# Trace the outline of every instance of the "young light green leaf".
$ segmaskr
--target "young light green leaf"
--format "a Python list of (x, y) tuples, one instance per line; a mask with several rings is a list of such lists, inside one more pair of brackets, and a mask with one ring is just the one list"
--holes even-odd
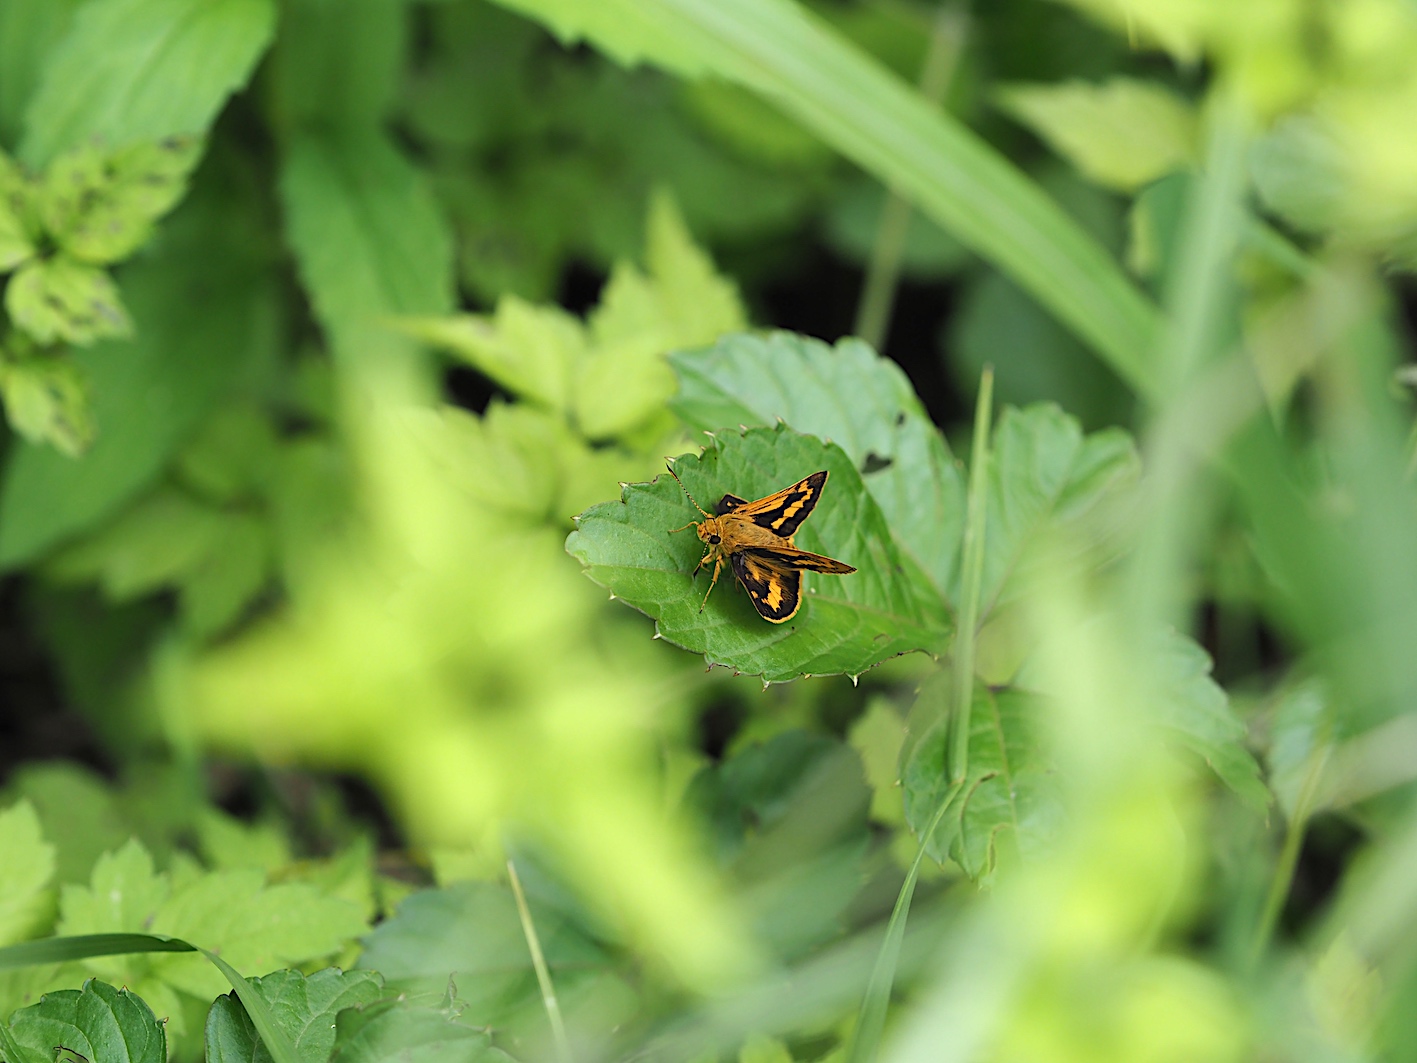
[[(1141, 469), (1132, 439), (1121, 429), (1109, 429), (1085, 437), (1077, 421), (1050, 403), (1021, 409), (1004, 409), (994, 435), (980, 617), (981, 622), (1026, 586), (1038, 557), (1034, 550), (1042, 542), (1072, 550), (1078, 564), (1094, 564), (1116, 549), (1115, 539), (1097, 519), (1106, 508), (1124, 503)], [(950, 590), (950, 600), (958, 601), (958, 581)], [(1057, 550), (1049, 555), (1049, 564), (1059, 563)]]
[(173, 137), (158, 141), (143, 141), (109, 153), (88, 142), (55, 158), (44, 174), (39, 197), (39, 213), (48, 232), (70, 258), (91, 264), (107, 264), (127, 257), (148, 239), (155, 221), (170, 210), (185, 193), (188, 175), (200, 157), (202, 142), (196, 137)]
[(670, 355), (681, 386), (670, 406), (690, 427), (708, 431), (737, 424), (770, 426), (781, 420), (794, 429), (835, 443), (850, 457), (887, 521), (898, 547), (922, 568), (942, 597), (955, 583), (964, 516), (964, 487), (958, 466), (900, 368), (857, 339), (843, 339), (834, 348), (814, 339), (784, 331), (764, 335), (728, 335), (711, 348)]
[(76, 458), (92, 444), (95, 430), (89, 407), (89, 398), (83, 377), (73, 363), (65, 359), (33, 358), (0, 365), (0, 389), (3, 393), (6, 418), (12, 429), (33, 443), (51, 445), (67, 457)]
[(555, 306), (536, 306), (511, 295), (499, 301), (494, 315), (458, 315), (453, 317), (404, 319), (400, 323), (404, 330), (424, 342), (448, 350), (518, 397), (529, 399), (559, 412), (568, 408), (574, 366), (582, 359), (588, 341), (583, 326), (575, 317)]
[[(337, 1015), (345, 1008), (368, 1005), (379, 999), (383, 992), (382, 978), (376, 972), (360, 971), (343, 972), (332, 967), (307, 975), (289, 969), (247, 980), (269, 1007), (278, 1027), (292, 1043), (302, 1063), (326, 1063), (335, 1045)], [(270, 1063), (271, 1056), (235, 992), (218, 997), (209, 1010), (205, 1030), (207, 1063)]]
[(0, 273), (8, 272), (32, 257), (35, 252), (34, 244), (23, 221), (5, 199), (0, 199)]
[(10, 1021), (10, 1031), (15, 1041), (39, 1059), (81, 1063), (94, 1060), (106, 1063), (167, 1063), (166, 1029), (145, 1001), (125, 988), (119, 989), (92, 978), (79, 990), (68, 989), (47, 993), (38, 1004), (19, 1010)]
[(712, 573), (694, 573), (704, 548), (691, 529), (672, 532), (688, 521), (703, 519), (673, 478), (665, 473), (650, 483), (626, 485), (619, 501), (599, 504), (581, 515), (566, 549), (586, 566), (588, 576), (652, 618), (661, 637), (736, 671), (763, 676), (764, 681), (784, 681), (806, 674), (858, 673), (902, 652), (939, 649), (948, 633), (948, 619), (928, 580), (895, 546), (889, 526), (842, 448), (779, 427), (719, 435), (701, 455), (676, 458), (675, 471), (699, 504), (711, 508), (724, 493), (751, 500), (771, 494), (822, 468), (831, 474), (821, 502), (796, 534), (798, 547), (834, 557), (860, 570), (842, 577), (807, 574), (800, 613), (781, 625), (770, 625), (759, 616), (725, 567), (714, 593), (703, 603)]
[(1102, 84), (1074, 81), (1042, 85), (1007, 85), (996, 92), (1002, 108), (1036, 132), (1087, 177), (1107, 187), (1130, 191), (1198, 161), (1198, 122), (1190, 103), (1156, 82), (1117, 77)]
[(960, 791), (950, 795), (951, 727), (941, 711), (952, 679), (944, 669), (922, 686), (908, 725), (910, 735), (902, 752), (901, 775), (907, 823), (917, 835), (924, 835), (944, 799), (951, 802), (931, 837), (924, 839), (927, 853), (937, 861), (953, 860), (975, 881), (989, 881), (1003, 853), (1035, 854), (1052, 839), (1063, 811), (1055, 782), (1038, 738), (1038, 698), (1020, 690), (993, 690), (976, 684), (971, 711), (967, 777)]
[(0, 863), (0, 946), (23, 940), (46, 929), (53, 917), (54, 899), (50, 886), (55, 870), (55, 848), (44, 839), (36, 813), (30, 802), (21, 800), (0, 814), (0, 851), (5, 857)]
[(248, 381), (261, 375), (280, 346), (275, 336), (277, 318), (270, 277), (257, 265), (267, 250), (252, 219), (256, 204), (220, 184), (201, 185), (164, 227), (164, 238), (155, 252), (122, 267), (124, 293), (139, 326), (133, 340), (75, 352), (73, 358), (91, 384), (98, 438), (77, 462), (47, 448), (25, 446), (12, 449), (0, 494), (0, 568), (23, 563), (114, 512), (153, 479), (178, 444), (206, 417), (239, 376)]
[(764, 95), (826, 142), (912, 202), (963, 243), (1000, 267), (1089, 343), (1133, 386), (1147, 392), (1155, 386), (1154, 371), (1145, 361), (1156, 327), (1156, 310), (1121, 272), (1112, 258), (1035, 185), (963, 125), (929, 105), (882, 66), (840, 38), (798, 4), (783, 0), (606, 0), (592, 5), (570, 0), (500, 0), (504, 4), (540, 20), (564, 40), (587, 39), (624, 64), (646, 59), (688, 77), (719, 76)]
[(345, 1010), (337, 1017), (336, 1046), (329, 1063), (512, 1063), (512, 1058), (493, 1046), (487, 1030), (458, 1021), (459, 1004), (454, 1000), (443, 1006), (430, 1006), (404, 999), (376, 1003), (370, 1006)]
[(111, 278), (104, 270), (61, 256), (30, 262), (20, 268), (10, 280), (5, 292), (5, 306), (14, 324), (42, 346), (63, 342), (88, 345), (102, 338), (130, 335), (132, 325)]
[(628, 263), (618, 263), (588, 324), (593, 341), (578, 366), (573, 407), (577, 425), (589, 439), (611, 438), (633, 429), (661, 411), (674, 392), (674, 375), (662, 358), (667, 351), (710, 343), (724, 333), (746, 328), (746, 317), (734, 284), (717, 274), (708, 255), (695, 246), (676, 207), (666, 194), (656, 195), (650, 207), (644, 273)]
[(213, 0), (194, 9), (186, 0), (94, 0), (81, 7), (67, 36), (51, 55), (27, 111), (19, 155), (28, 165), (39, 169), (59, 153), (97, 136), (113, 146), (174, 136), (205, 133), (229, 95), (245, 84), (275, 30), (275, 5), (269, 0)]

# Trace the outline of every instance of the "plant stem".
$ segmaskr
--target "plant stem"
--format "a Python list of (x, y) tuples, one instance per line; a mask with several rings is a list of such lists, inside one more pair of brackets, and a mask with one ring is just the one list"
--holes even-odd
[(953, 730), (950, 746), (950, 783), (955, 786), (963, 785), (968, 769), (968, 751), (975, 665), (975, 638), (979, 617), (987, 512), (990, 455), (989, 448), (992, 413), (993, 370), (987, 365), (982, 372), (975, 416), (966, 525), (963, 546), (963, 590), (957, 622), (953, 655), (954, 681), (951, 710)]
[(563, 1063), (570, 1063), (573, 1057), (549, 971), (519, 878), (513, 862), (509, 859), (507, 863), (509, 879), (547, 1014), (557, 1052), (557, 1058)]
[[(881, 212), (853, 331), (879, 352), (883, 349), (888, 333), (912, 211), (909, 202), (889, 189)], [(929, 47), (919, 81), (919, 94), (927, 102), (936, 106), (941, 104), (953, 79), (966, 34), (968, 17), (963, 2), (951, 2), (940, 5), (934, 24)]]
[(1329, 747), (1325, 744), (1316, 747), (1310, 754), (1303, 783), (1288, 821), (1285, 838), (1256, 929), (1249, 956), (1251, 970), (1257, 966), (1269, 944), (1291, 886), (1302, 842), (1312, 810), (1313, 802), (1323, 776)]

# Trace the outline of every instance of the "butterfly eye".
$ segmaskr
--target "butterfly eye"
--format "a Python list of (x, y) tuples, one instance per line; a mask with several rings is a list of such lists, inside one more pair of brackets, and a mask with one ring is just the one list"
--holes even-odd
[(711, 534), (708, 538), (709, 545), (719, 545), (721, 541), (721, 537), (716, 534)]

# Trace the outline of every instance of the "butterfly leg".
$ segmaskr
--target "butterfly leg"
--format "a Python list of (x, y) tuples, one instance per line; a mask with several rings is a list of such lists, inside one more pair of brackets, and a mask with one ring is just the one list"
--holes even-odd
[(714, 569), (710, 584), (702, 603), (699, 612), (702, 613), (705, 606), (719, 575), (722, 564), (722, 558), (715, 561)]

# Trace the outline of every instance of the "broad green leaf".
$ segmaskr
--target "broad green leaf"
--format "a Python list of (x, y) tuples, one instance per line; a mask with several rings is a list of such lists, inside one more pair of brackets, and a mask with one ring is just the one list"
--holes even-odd
[[(377, 973), (362, 971), (343, 972), (333, 967), (307, 975), (289, 969), (247, 980), (269, 1007), (280, 1029), (293, 1044), (302, 1061), (328, 1061), (336, 1040), (336, 1018), (342, 1009), (372, 1004), (383, 994), (382, 980)], [(208, 1013), (205, 1030), (207, 1063), (270, 1063), (271, 1057), (235, 992), (218, 997)]]
[(996, 91), (1003, 108), (1032, 129), (1089, 178), (1107, 187), (1129, 191), (1198, 161), (1198, 119), (1187, 101), (1158, 83), (1118, 77), (1102, 84), (1074, 81), (1044, 85), (1008, 85)]
[(190, 569), (183, 574), (179, 584), (183, 623), (191, 633), (203, 637), (215, 635), (236, 621), (265, 588), (272, 574), (274, 561), (271, 532), (263, 518), (247, 513), (225, 513), (208, 552)]
[(90, 382), (97, 440), (79, 461), (67, 458), (46, 447), (23, 446), (11, 450), (0, 495), (0, 568), (23, 563), (108, 516), (152, 481), (174, 450), (236, 382), (260, 375), (279, 348), (271, 277), (264, 273), (266, 249), (260, 244), (251, 201), (221, 184), (221, 174), (208, 171), (209, 178), (163, 228), (163, 239), (155, 250), (121, 269), (124, 294), (135, 321), (135, 338), (122, 342), (106, 342), (72, 356)]
[(1156, 384), (1147, 357), (1156, 327), (1156, 310), (1120, 271), (1112, 258), (1021, 173), (962, 124), (931, 107), (891, 73), (843, 40), (792, 0), (609, 0), (591, 5), (572, 0), (501, 0), (502, 4), (539, 19), (564, 40), (587, 39), (627, 66), (645, 59), (687, 77), (718, 76), (760, 92), (826, 142), (912, 202), (965, 245), (997, 265), (1085, 339), (1135, 388), (1147, 392)]
[(870, 811), (872, 820), (891, 825), (902, 824), (901, 790), (899, 786), (901, 750), (906, 736), (905, 722), (889, 698), (878, 695), (869, 700), (865, 711), (853, 724), (848, 736), (849, 743), (861, 759), (872, 794)]
[(280, 6), (281, 25), (270, 65), (273, 106), (292, 127), (346, 130), (372, 130), (385, 120), (393, 97), (407, 71), (410, 13), (404, 0), (357, 0), (333, 4), (320, 0), (292, 0)]
[(1270, 792), (1261, 780), (1258, 762), (1246, 747), (1247, 729), (1234, 713), (1225, 690), (1211, 678), (1212, 661), (1207, 653), (1191, 639), (1170, 629), (1157, 640), (1149, 673), (1161, 691), (1156, 717), (1173, 741), (1199, 758), (1251, 809), (1262, 814), (1271, 802)]
[(22, 800), (0, 813), (0, 851), (5, 857), (0, 863), (0, 945), (21, 941), (46, 929), (53, 916), (53, 895), (50, 888), (55, 871), (55, 848), (44, 839), (36, 812), (30, 802)]
[(430, 1006), (403, 999), (382, 1002), (342, 1012), (337, 1018), (336, 1047), (329, 1063), (512, 1063), (512, 1058), (492, 1045), (491, 1035), (486, 1029), (458, 1021), (459, 1009), (455, 1000), (444, 1006)]
[(794, 729), (747, 748), (725, 762), (703, 769), (690, 784), (683, 802), (706, 822), (717, 861), (740, 894), (756, 939), (786, 960), (797, 957), (839, 932), (846, 909), (861, 888), (869, 836), (866, 817), (871, 797), (856, 753), (837, 740)]
[[(1115, 538), (1098, 520), (1108, 507), (1123, 503), (1139, 475), (1140, 462), (1131, 438), (1121, 429), (1108, 429), (1085, 436), (1077, 422), (1053, 405), (1041, 404), (1021, 410), (1009, 408), (1004, 411), (995, 430), (990, 475), (986, 541), (980, 615), (980, 623), (1029, 584), (1035, 564), (1044, 559), (1034, 551), (1043, 543), (1055, 549), (1048, 556), (1048, 564), (1058, 564), (1060, 545), (1080, 564), (1094, 564), (1116, 550)], [(958, 600), (958, 586), (951, 590), (951, 600)]]
[(336, 356), (366, 364), (381, 364), (403, 375), (411, 367), (409, 345), (386, 329), (394, 315), (446, 313), (453, 306), (451, 240), (421, 175), (379, 130), (355, 129), (336, 134), (305, 132), (295, 138), (286, 156), (280, 182), (289, 239), (295, 251), (301, 279), (309, 293), (317, 319), (333, 339)]
[(1346, 200), (1351, 194), (1350, 160), (1344, 158), (1342, 147), (1318, 120), (1302, 116), (1289, 116), (1276, 123), (1273, 129), (1255, 140), (1249, 154), (1249, 167), (1256, 191), (1265, 208), (1299, 229), (1308, 232), (1325, 232), (1342, 220)]
[(119, 989), (92, 978), (79, 990), (67, 989), (47, 993), (40, 1002), (16, 1013), (10, 1020), (10, 1031), (15, 1041), (37, 1059), (80, 1063), (84, 1060), (108, 1063), (167, 1063), (167, 1043), (165, 1027), (145, 1001), (125, 988)]
[(656, 619), (659, 636), (738, 672), (763, 676), (765, 682), (788, 680), (806, 674), (858, 673), (902, 652), (938, 649), (948, 631), (948, 618), (925, 577), (899, 553), (884, 517), (842, 448), (779, 427), (723, 433), (701, 454), (677, 458), (675, 469), (689, 493), (709, 508), (726, 492), (751, 500), (768, 495), (822, 468), (831, 474), (821, 502), (796, 534), (797, 546), (853, 564), (859, 571), (845, 576), (806, 575), (801, 612), (781, 626), (760, 618), (726, 567), (706, 604), (710, 573), (693, 574), (704, 548), (691, 529), (671, 531), (700, 516), (672, 476), (662, 474), (650, 483), (626, 485), (619, 501), (602, 503), (581, 514), (566, 549), (586, 566), (587, 575), (633, 607)]
[(66, 152), (49, 164), (40, 186), (39, 213), (48, 232), (69, 257), (86, 263), (107, 264), (128, 257), (150, 237), (153, 223), (172, 208), (186, 192), (188, 178), (201, 153), (202, 141), (193, 137), (173, 137), (158, 141), (143, 141), (109, 153), (88, 142)]
[[(498, 883), (460, 882), (440, 889), (417, 891), (403, 901), (394, 915), (369, 933), (358, 966), (381, 973), (390, 989), (412, 995), (444, 993), (453, 977), (460, 1009), (470, 1024), (497, 1026), (533, 1043), (546, 1037), (546, 1020), (529, 950), (511, 891)], [(611, 956), (567, 913), (532, 896), (529, 900), (531, 918), (568, 1025), (602, 1037), (629, 1014), (629, 992), (613, 971)]]
[(40, 168), (61, 152), (96, 137), (115, 147), (134, 141), (205, 133), (230, 94), (245, 84), (274, 32), (275, 6), (272, 0), (209, 0), (195, 6), (187, 0), (91, 0), (77, 11), (69, 33), (47, 60), (40, 84), (27, 109), (19, 156), (31, 167)]
[(269, 873), (285, 868), (293, 862), (289, 839), (279, 824), (274, 822), (247, 823), (214, 807), (205, 807), (197, 813), (195, 825), (201, 851), (208, 864), (217, 869), (253, 867)]
[(670, 356), (680, 382), (680, 390), (670, 406), (691, 428), (709, 431), (737, 425), (773, 425), (780, 419), (792, 428), (833, 442), (848, 454), (889, 525), (898, 547), (924, 571), (942, 597), (954, 584), (964, 517), (964, 488), (960, 470), (900, 368), (858, 340), (844, 339), (834, 347), (793, 333), (777, 333), (728, 336), (711, 348)]
[(1059, 785), (1040, 743), (1039, 698), (1023, 691), (976, 686), (970, 718), (968, 773), (960, 790), (952, 794), (948, 783), (952, 727), (941, 711), (952, 679), (943, 669), (922, 687), (908, 723), (912, 737), (902, 751), (901, 778), (907, 823), (917, 835), (923, 835), (945, 799), (951, 802), (934, 834), (925, 840), (927, 853), (937, 861), (953, 860), (975, 881), (988, 881), (1003, 857), (1036, 854), (1052, 841), (1062, 817)]
[(34, 444), (51, 445), (68, 457), (77, 458), (92, 444), (94, 429), (89, 407), (89, 397), (82, 377), (73, 363), (65, 359), (33, 359), (0, 364), (0, 389), (3, 393), (6, 418), (11, 428)]
[(39, 344), (70, 343), (87, 346), (103, 338), (126, 336), (133, 332), (132, 323), (120, 300), (114, 282), (104, 270), (61, 256), (30, 262), (20, 268), (9, 281), (5, 294), (5, 307), (15, 325)]
[[(1294, 682), (1278, 693), (1267, 755), (1268, 777), (1276, 802), (1286, 817), (1294, 817), (1311, 773), (1323, 768), (1333, 755), (1333, 707), (1321, 681), (1311, 678)], [(1306, 812), (1316, 811), (1311, 803)]]
[(22, 116), (51, 52), (68, 31), (75, 11), (82, 0), (11, 0), (0, 6), (0, 143), (13, 146), (20, 137)]

